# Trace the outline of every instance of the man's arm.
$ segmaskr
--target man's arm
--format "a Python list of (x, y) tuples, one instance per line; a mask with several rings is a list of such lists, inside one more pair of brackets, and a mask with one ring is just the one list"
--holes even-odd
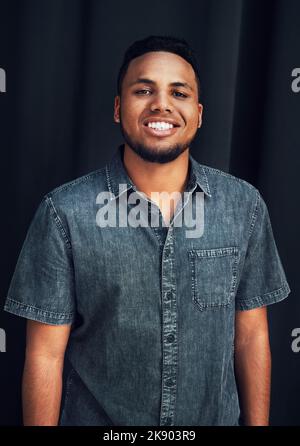
[(65, 325), (51, 325), (38, 322), (31, 320), (27, 320), (27, 335), (25, 364), (23, 373), (22, 388), (23, 416), (23, 424), (26, 426), (54, 426), (58, 424), (60, 409), (62, 390), (62, 377), (64, 356), (71, 328), (71, 324)]
[(261, 307), (252, 310), (240, 311), (236, 311), (235, 330), (235, 371), (243, 422), (244, 425), (253, 426), (258, 425), (265, 426), (269, 424), (270, 389), (271, 379), (271, 356), (269, 340), (267, 313), (267, 307)]

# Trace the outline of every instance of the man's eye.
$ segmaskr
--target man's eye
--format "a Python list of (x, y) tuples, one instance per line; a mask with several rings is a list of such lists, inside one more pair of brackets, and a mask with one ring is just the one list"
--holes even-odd
[(144, 90), (139, 90), (134, 93), (138, 94), (144, 94), (146, 92), (152, 92), (150, 90), (142, 89)]
[(179, 97), (187, 98), (186, 97), (188, 96), (180, 92), (177, 91), (173, 92), (177, 95), (178, 93)]

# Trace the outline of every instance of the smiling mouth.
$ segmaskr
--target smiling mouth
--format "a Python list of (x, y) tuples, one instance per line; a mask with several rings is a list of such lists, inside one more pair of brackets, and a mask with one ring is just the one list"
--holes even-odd
[(149, 124), (144, 124), (143, 127), (144, 128), (146, 133), (151, 136), (162, 137), (170, 136), (174, 134), (180, 126), (176, 125), (170, 124), (163, 126), (151, 126), (151, 122), (149, 127)]

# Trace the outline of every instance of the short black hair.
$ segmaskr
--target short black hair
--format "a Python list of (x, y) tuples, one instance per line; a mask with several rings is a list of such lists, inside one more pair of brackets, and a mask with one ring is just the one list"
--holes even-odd
[(148, 52), (157, 51), (164, 51), (173, 53), (178, 55), (185, 59), (194, 69), (198, 90), (198, 100), (200, 100), (200, 81), (198, 65), (195, 53), (188, 43), (183, 39), (171, 36), (155, 36), (151, 35), (141, 40), (136, 41), (126, 50), (123, 61), (118, 74), (117, 83), (117, 94), (121, 96), (122, 85), (123, 79), (130, 63), (133, 59), (142, 55)]

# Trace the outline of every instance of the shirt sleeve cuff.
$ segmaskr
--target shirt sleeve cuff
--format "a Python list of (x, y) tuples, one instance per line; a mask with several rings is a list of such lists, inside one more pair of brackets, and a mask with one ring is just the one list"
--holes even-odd
[(279, 302), (287, 297), (291, 290), (287, 282), (283, 282), (285, 283), (278, 289), (250, 299), (240, 300), (236, 300), (236, 310), (249, 310)]
[(41, 309), (28, 304), (23, 303), (15, 300), (9, 297), (7, 297), (3, 310), (11, 313), (18, 316), (48, 324), (55, 325), (71, 324), (74, 320), (74, 313), (60, 313)]

